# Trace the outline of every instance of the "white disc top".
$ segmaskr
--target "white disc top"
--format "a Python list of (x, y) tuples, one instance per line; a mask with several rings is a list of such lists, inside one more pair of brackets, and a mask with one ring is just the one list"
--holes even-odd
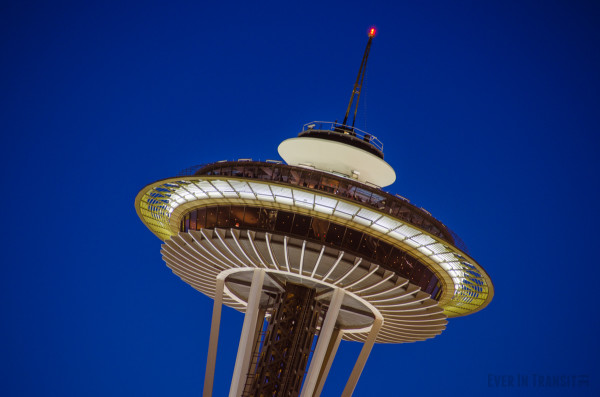
[(389, 164), (377, 156), (359, 148), (346, 144), (325, 139), (305, 137), (285, 139), (278, 147), (278, 152), (287, 164), (299, 166), (311, 166), (318, 170), (341, 173), (362, 182), (367, 182), (383, 188), (393, 183), (396, 178), (395, 172)]

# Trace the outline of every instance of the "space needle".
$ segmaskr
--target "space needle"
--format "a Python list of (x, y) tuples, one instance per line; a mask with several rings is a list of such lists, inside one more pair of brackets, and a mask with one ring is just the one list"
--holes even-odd
[(396, 172), (384, 159), (384, 146), (377, 137), (355, 127), (356, 115), (371, 45), (376, 32), (372, 27), (368, 32), (368, 40), (343, 122), (314, 121), (305, 124), (298, 135), (282, 141), (277, 150), (283, 160), (254, 161), (248, 158), (211, 163), (193, 167), (174, 177), (159, 180), (144, 187), (135, 198), (136, 211), (143, 222), (162, 241), (161, 254), (167, 266), (182, 280), (214, 301), (203, 395), (212, 395), (222, 305), (227, 305), (245, 314), (230, 388), (229, 396), (320, 396), (341, 340), (364, 344), (342, 393), (346, 397), (352, 394), (374, 344), (416, 342), (435, 337), (445, 329), (448, 318), (468, 315), (487, 307), (495, 291), (489, 275), (469, 254), (464, 244), (450, 229), (424, 209), (414, 205), (405, 197), (381, 190), (396, 180)]

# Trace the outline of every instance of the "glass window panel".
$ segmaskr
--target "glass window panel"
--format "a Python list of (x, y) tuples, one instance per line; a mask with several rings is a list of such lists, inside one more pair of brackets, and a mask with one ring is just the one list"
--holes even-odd
[(313, 189), (316, 188), (320, 181), (320, 177), (318, 174), (307, 171), (302, 172), (302, 177), (300, 185), (306, 187)]
[(434, 295), (432, 293), (437, 284), (438, 279), (437, 278), (437, 277), (428, 270), (429, 274), (430, 272), (428, 279), (428, 284), (424, 291), (427, 293)]
[(342, 248), (345, 249), (357, 252), (359, 248), (361, 239), (362, 239), (363, 233), (352, 229), (348, 228), (345, 235), (342, 245)]
[(230, 217), (231, 221), (231, 227), (234, 227), (239, 228), (243, 222), (244, 216), (244, 206), (231, 206), (231, 213)]
[(388, 266), (395, 270), (400, 268), (400, 264), (403, 256), (403, 252), (398, 249), (394, 247), (393, 247), (390, 253), (388, 261)]
[(205, 192), (215, 192), (217, 191), (214, 186), (207, 181), (200, 181), (196, 182), (196, 185)]
[(230, 184), (234, 190), (238, 192), (253, 193), (252, 189), (250, 187), (246, 182), (240, 181), (235, 181), (231, 180), (233, 181), (229, 181)]
[(271, 180), (272, 175), (272, 171), (271, 167), (267, 166), (259, 166), (258, 169), (258, 173), (257, 178), (267, 180)]
[(377, 194), (373, 193), (369, 201), (371, 205), (373, 205), (381, 209), (385, 207), (385, 199), (384, 197)]
[(189, 215), (186, 215), (185, 218), (185, 230), (188, 231), (189, 229)]
[(215, 227), (217, 220), (217, 207), (208, 207), (206, 210), (206, 228), (207, 228), (211, 229)]
[(287, 183), (289, 182), (289, 177), (290, 171), (288, 167), (284, 167), (283, 169), (282, 167), (281, 173), (280, 180)]
[(443, 244), (437, 243), (435, 244), (430, 245), (427, 247), (433, 251), (433, 252), (437, 254), (444, 253), (448, 252), (448, 250)]
[(293, 195), (296, 202), (296, 204), (302, 203), (308, 205), (309, 205), (311, 208), (314, 202), (314, 195), (310, 193), (299, 190), (293, 190)]
[(276, 219), (275, 230), (280, 232), (289, 233), (292, 227), (293, 213), (279, 210)]
[(292, 190), (289, 188), (281, 186), (273, 185), (271, 185), (270, 188), (274, 195), (288, 198), (292, 198)]
[(312, 222), (311, 226), (309, 230), (309, 237), (317, 240), (324, 241), (327, 231), (329, 227), (329, 221), (324, 220), (316, 218), (314, 218)]
[(411, 239), (406, 239), (402, 241), (404, 242), (411, 246), (411, 247), (415, 247), (415, 248), (420, 246), (420, 243), (417, 242)]
[(389, 258), (389, 256), (391, 252), (392, 246), (382, 241), (379, 241), (376, 252), (376, 260), (382, 264), (386, 264)]
[(246, 165), (244, 168), (244, 176), (248, 178), (255, 178), (257, 175), (257, 166), (251, 165)]
[(333, 209), (329, 207), (325, 207), (320, 205), (315, 205), (314, 208), (317, 211), (321, 212), (325, 214), (331, 215), (333, 213)]
[(200, 230), (200, 229), (205, 227), (206, 221), (206, 208), (199, 208), (197, 214), (197, 229)]
[(308, 233), (310, 226), (311, 222), (311, 218), (312, 217), (298, 214), (295, 214), (292, 227), (291, 233), (295, 235), (306, 237)]
[(294, 201), (292, 200), (294, 199), (277, 196), (275, 199), (276, 202), (292, 206), (294, 205)]
[(355, 188), (354, 194), (354, 198), (360, 202), (369, 203), (370, 198), (372, 194), (372, 192), (359, 188)]
[(337, 205), (336, 209), (336, 213), (339, 212), (345, 213), (350, 215), (354, 215), (359, 211), (360, 207), (341, 201)]
[(404, 254), (398, 264), (398, 268), (400, 273), (405, 277), (411, 280), (412, 280), (412, 275), (414, 268), (413, 264), (412, 263), (408, 258), (406, 254)]
[(231, 185), (229, 185), (229, 183), (223, 180), (217, 180), (212, 182), (213, 185), (218, 191), (223, 192), (229, 192), (233, 191), (233, 189)]
[(366, 219), (372, 222), (379, 219), (381, 215), (373, 211), (363, 208), (362, 207), (356, 216), (359, 217)]
[(234, 166), (236, 167), (232, 167), (232, 176), (239, 177), (243, 176), (244, 174), (244, 167), (242, 166)]
[(263, 195), (267, 195), (271, 196), (272, 195), (268, 185), (257, 183), (251, 182), (249, 183), (253, 191), (257, 194)]
[(231, 226), (230, 211), (230, 206), (219, 206), (217, 212), (217, 227), (225, 227), (227, 228)]
[(318, 195), (315, 195), (315, 204), (321, 206), (330, 208), (334, 208), (337, 204), (337, 200), (330, 198)]
[(407, 237), (411, 237), (420, 233), (418, 230), (413, 228), (406, 225), (404, 225), (393, 231)]
[(197, 211), (195, 210), (190, 213), (190, 229), (193, 230), (197, 230), (196, 227)]
[(256, 207), (246, 207), (244, 215), (244, 220), (243, 224), (245, 227), (252, 228), (257, 227), (259, 224), (260, 209)]
[(290, 170), (288, 182), (292, 184), (297, 185), (300, 183), (300, 178), (301, 174), (299, 171), (295, 170)]
[(220, 192), (216, 191), (212, 192), (208, 192), (209, 197), (214, 198), (222, 198), (223, 196)]
[(381, 226), (375, 223), (374, 223), (370, 225), (371, 228), (382, 233), (383, 234), (385, 234), (389, 232), (389, 229), (381, 227)]
[(422, 245), (425, 245), (434, 243), (437, 240), (435, 240), (429, 236), (424, 234), (420, 234), (422, 235), (419, 235), (412, 237), (412, 239), (418, 242)]
[(402, 225), (403, 224), (389, 217), (385, 216), (386, 217), (382, 217), (376, 221), (376, 224), (388, 230), (392, 230)]
[(377, 239), (371, 236), (369, 236), (365, 234), (363, 237), (359, 246), (359, 251), (360, 253), (368, 258), (374, 258), (376, 249), (377, 247)]
[(261, 208), (259, 218), (259, 228), (268, 230), (273, 232), (276, 221), (277, 215), (277, 210), (274, 210)]
[(418, 250), (424, 254), (428, 256), (432, 254), (433, 252), (426, 247), (419, 247)]
[(352, 220), (352, 216), (350, 215), (336, 210), (335, 212), (334, 210), (334, 216), (340, 218), (346, 219), (348, 220)]
[(329, 193), (335, 194), (338, 191), (339, 181), (336, 179), (324, 176), (321, 177), (319, 188)]
[(274, 166), (272, 172), (272, 178), (270, 178), (274, 181), (281, 181), (281, 170), (279, 166)]
[(330, 226), (327, 232), (326, 237), (326, 242), (336, 247), (341, 247), (342, 243), (346, 229), (346, 227), (335, 223), (330, 223)]

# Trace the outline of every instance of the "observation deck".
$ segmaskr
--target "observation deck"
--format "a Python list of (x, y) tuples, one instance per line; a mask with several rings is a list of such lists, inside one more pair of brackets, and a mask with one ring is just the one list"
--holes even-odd
[(384, 158), (383, 147), (383, 143), (376, 137), (355, 127), (344, 125), (336, 122), (320, 121), (313, 121), (304, 125), (301, 133), (298, 134), (298, 137), (310, 137), (329, 140), (343, 143), (364, 150), (377, 156), (383, 160)]
[(378, 187), (384, 187), (393, 183), (396, 178), (396, 173), (390, 165), (383, 158), (383, 144), (374, 136), (356, 128), (334, 122), (315, 121), (306, 124), (296, 138), (287, 139), (279, 145), (278, 152), (288, 165), (311, 167), (319, 170), (342, 174), (363, 183), (369, 183)]
[[(487, 273), (469, 255), (462, 241), (444, 225), (425, 210), (413, 205), (407, 200), (347, 177), (305, 167), (287, 165), (276, 162), (240, 161), (225, 161), (194, 167), (176, 177), (158, 181), (141, 190), (136, 201), (140, 217), (159, 238), (167, 241), (188, 228), (182, 226), (182, 220), (195, 209), (216, 205), (258, 207), (284, 211), (274, 216), (285, 215), (286, 211), (323, 219), (332, 222), (323, 238), (329, 239), (329, 230), (348, 230), (346, 234), (356, 231), (375, 237), (378, 241), (368, 256), (347, 246), (343, 235), (330, 242), (332, 248), (352, 251), (385, 267), (394, 261), (394, 250), (389, 251), (390, 245), (410, 255), (431, 269), (443, 285), (443, 292), (439, 299), (439, 305), (449, 317), (461, 316), (480, 310), (488, 304), (493, 295), (493, 286)], [(312, 238), (292, 232), (289, 238)], [(266, 227), (263, 232), (277, 232)], [(218, 219), (214, 227), (220, 227)], [(230, 214), (224, 218), (233, 219)]]

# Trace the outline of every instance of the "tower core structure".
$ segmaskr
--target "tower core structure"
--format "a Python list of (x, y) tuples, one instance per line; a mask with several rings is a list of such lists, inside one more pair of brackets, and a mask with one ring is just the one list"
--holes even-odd
[(343, 123), (316, 121), (305, 124), (297, 137), (284, 140), (277, 149), (284, 161), (224, 161), (193, 167), (179, 175), (149, 184), (138, 193), (135, 203), (138, 214), (147, 227), (163, 241), (161, 253), (168, 267), (185, 282), (214, 300), (203, 396), (210, 396), (212, 391), (222, 304), (245, 313), (229, 396), (319, 396), (341, 340), (365, 343), (343, 392), (344, 396), (351, 396), (374, 343), (401, 343), (425, 340), (436, 336), (445, 329), (447, 318), (466, 315), (482, 309), (491, 301), (494, 292), (491, 280), (485, 271), (469, 254), (461, 240), (447, 227), (424, 209), (411, 204), (408, 199), (381, 190), (396, 180), (395, 170), (384, 160), (383, 144), (374, 136), (354, 127), (356, 109), (351, 126), (346, 124), (354, 99), (357, 105), (366, 70), (367, 59), (375, 31), (371, 28), (366, 49)]

